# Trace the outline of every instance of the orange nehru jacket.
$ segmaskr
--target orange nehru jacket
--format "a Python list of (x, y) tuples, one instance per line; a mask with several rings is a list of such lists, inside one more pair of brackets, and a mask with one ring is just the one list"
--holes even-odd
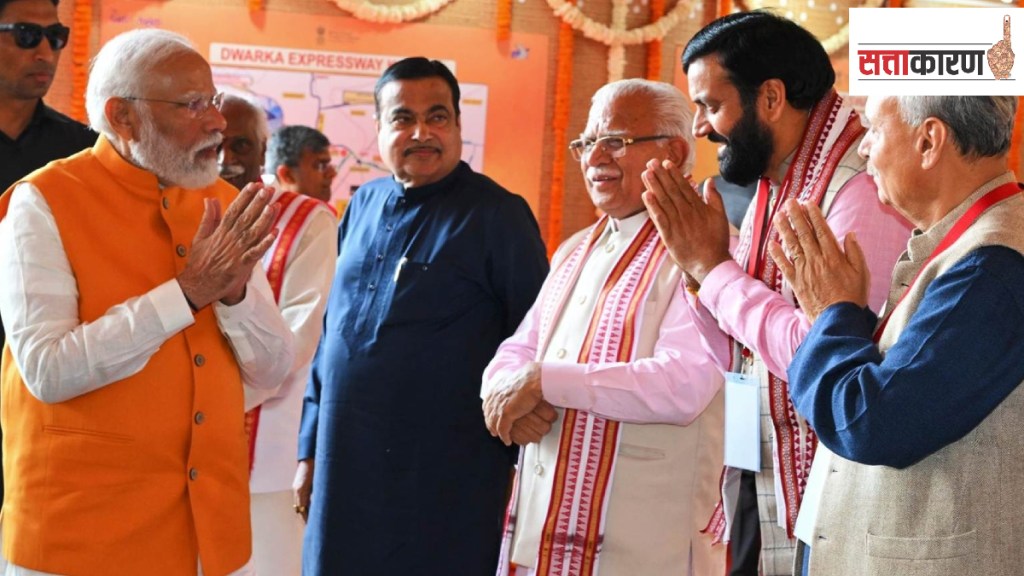
[[(209, 306), (197, 314), (195, 324), (167, 340), (140, 373), (68, 401), (47, 405), (30, 395), (7, 347), (3, 354), (0, 414), (4, 431), (3, 443), (6, 498), (3, 507), (3, 555), (17, 565), (51, 573), (87, 576), (196, 574), (198, 557), (207, 576), (224, 575), (243, 566), (250, 556), (247, 453), (243, 424), (243, 394), (238, 364)], [(25, 178), (41, 191), (52, 211), (78, 287), (80, 321), (90, 323), (114, 305), (141, 294), (176, 276), (183, 268), (203, 211), (203, 197), (218, 198), (224, 209), (238, 192), (222, 180), (203, 190), (160, 189), (154, 176), (125, 162), (103, 136), (93, 148), (51, 165)], [(7, 213), (9, 194), (0, 199), (0, 219)]]

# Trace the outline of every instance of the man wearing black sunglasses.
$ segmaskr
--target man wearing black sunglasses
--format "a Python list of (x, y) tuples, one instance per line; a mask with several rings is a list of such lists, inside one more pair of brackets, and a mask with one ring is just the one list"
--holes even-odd
[[(0, 159), (0, 193), (20, 178), (54, 159), (65, 157), (93, 144), (98, 135), (87, 127), (48, 107), (42, 101), (52, 82), (61, 51), (68, 41), (69, 29), (58, 22), (57, 0), (0, 0), (0, 62), (4, 63), (0, 68)], [(5, 342), (5, 331), (0, 323), (0, 349)], [(0, 478), (0, 503), (3, 497), (3, 482)]]
[(85, 126), (46, 106), (42, 101), (52, 83), (60, 56), (69, 39), (69, 29), (58, 22), (57, 0), (0, 0), (0, 59), (4, 64), (0, 69), (0, 156), (5, 160), (0, 165), (0, 192), (18, 179), (54, 159), (65, 157), (92, 145), (98, 135)]

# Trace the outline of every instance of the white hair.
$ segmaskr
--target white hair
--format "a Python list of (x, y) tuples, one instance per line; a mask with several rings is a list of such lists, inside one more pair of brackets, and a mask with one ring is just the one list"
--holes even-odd
[(239, 91), (235, 89), (228, 88), (223, 90), (223, 98), (221, 104), (222, 109), (230, 103), (239, 105), (249, 109), (256, 119), (256, 133), (257, 137), (261, 143), (266, 144), (270, 136), (270, 131), (266, 112), (262, 106), (254, 96), (249, 93)]
[(690, 101), (680, 90), (671, 84), (643, 79), (634, 78), (615, 81), (601, 87), (592, 97), (591, 116), (605, 109), (617, 98), (638, 95), (646, 96), (650, 102), (649, 114), (653, 115), (655, 122), (655, 129), (658, 134), (682, 138), (686, 141), (688, 150), (682, 169), (685, 174), (689, 174), (694, 167), (696, 153), (695, 140), (692, 133), (693, 113)]
[(114, 97), (136, 97), (141, 95), (143, 89), (151, 79), (149, 69), (171, 56), (196, 51), (189, 40), (177, 33), (158, 29), (137, 29), (120, 34), (106, 43), (92, 61), (86, 94), (86, 108), (90, 125), (95, 130), (113, 139), (115, 134), (105, 115), (106, 102)]
[(950, 129), (955, 147), (962, 155), (974, 158), (1004, 156), (1010, 149), (1018, 98), (1007, 96), (895, 96), (901, 119), (910, 126), (917, 127), (929, 117), (935, 117), (947, 125)]

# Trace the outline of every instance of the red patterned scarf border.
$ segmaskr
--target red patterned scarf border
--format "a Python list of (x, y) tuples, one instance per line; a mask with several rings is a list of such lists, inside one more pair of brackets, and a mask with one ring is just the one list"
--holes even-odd
[[(305, 198), (294, 192), (281, 192), (275, 201), (279, 206), (278, 215), (274, 223), (275, 228), (286, 220), (285, 226), (263, 257), (262, 263), (276, 303), (280, 298), (280, 292), (283, 285), (284, 272), (296, 241), (314, 210), (323, 205), (326, 209), (327, 205), (311, 198)], [(255, 461), (255, 448), (261, 410), (260, 405), (245, 413), (244, 427), (248, 443), (250, 474), (253, 469)]]
[[(612, 480), (620, 423), (577, 410), (567, 409), (564, 418), (549, 510), (543, 531), (536, 570), (538, 576), (588, 576), (596, 572), (603, 535), (604, 516), (609, 488)], [(630, 245), (613, 268), (602, 288), (578, 359), (580, 363), (629, 361), (632, 357), (638, 320), (637, 312), (648, 291), (665, 254), (665, 247), (658, 239), (653, 223), (649, 219), (634, 238)], [(583, 260), (579, 259), (573, 264), (581, 269)]]
[[(781, 292), (783, 279), (779, 268), (763, 248), (770, 240), (779, 241), (778, 234), (770, 224), (773, 215), (786, 200), (793, 198), (820, 206), (839, 162), (864, 131), (856, 114), (843, 106), (843, 100), (833, 89), (812, 109), (805, 133), (770, 213), (764, 218), (768, 224), (764, 240), (753, 238), (754, 217), (744, 220), (737, 256), (743, 259), (744, 267), (749, 258), (763, 256), (759, 279), (776, 292)], [(798, 417), (790, 399), (786, 381), (776, 374), (769, 374), (770, 413), (775, 431), (775, 452), (778, 456), (777, 469), (783, 492), (787, 533), (791, 539), (810, 468), (817, 445), (817, 438), (812, 429)], [(707, 528), (716, 530), (720, 540), (725, 523), (721, 521), (720, 509), (716, 508), (717, 522), (714, 516)]]

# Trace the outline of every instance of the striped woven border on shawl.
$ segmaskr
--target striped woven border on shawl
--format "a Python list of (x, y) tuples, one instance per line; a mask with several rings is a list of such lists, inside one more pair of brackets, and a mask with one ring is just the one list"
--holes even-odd
[[(536, 361), (541, 361), (549, 339), (554, 319), (559, 317), (567, 296), (567, 289), (575, 285), (582, 268), (581, 264), (591, 252), (596, 242), (602, 235), (609, 221), (607, 217), (603, 217), (582, 238), (580, 242), (569, 254), (550, 274), (539, 296), (543, 302), (538, 329), (538, 340)], [(497, 571), (495, 576), (508, 576), (511, 572), (511, 548), (516, 526), (520, 476), (523, 472), (525, 449), (521, 449), (512, 488), (511, 496), (507, 508)]]
[[(619, 437), (620, 423), (577, 410), (566, 408), (564, 416), (549, 508), (542, 535), (536, 570), (537, 576), (589, 576), (596, 573), (603, 536), (604, 523)], [(578, 359), (579, 363), (624, 362), (632, 358), (639, 311), (666, 251), (649, 219), (634, 238), (609, 275), (602, 288)]]
[[(820, 206), (837, 167), (849, 149), (865, 131), (856, 113), (844, 105), (843, 99), (833, 89), (812, 110), (804, 137), (780, 189), (780, 196), (773, 205), (777, 208), (790, 198)], [(790, 399), (786, 381), (776, 374), (769, 374), (769, 386), (770, 413), (775, 431), (775, 452), (778, 457), (776, 473), (779, 477), (785, 502), (787, 535), (791, 538), (817, 443), (817, 438), (812, 429), (799, 419)], [(779, 241), (778, 232), (769, 224), (763, 243), (754, 246), (760, 239), (752, 239), (754, 218), (747, 218), (744, 222), (736, 256), (743, 260), (739, 263), (745, 267), (748, 259), (764, 253), (764, 260), (759, 279), (776, 292), (781, 292), (783, 277), (775, 262), (763, 249), (770, 240)], [(719, 542), (724, 535), (725, 524), (720, 502), (705, 530), (714, 531)]]
[[(261, 262), (274, 296), (275, 303), (279, 302), (286, 268), (289, 260), (298, 244), (297, 240), (306, 226), (315, 209), (322, 206), (324, 210), (329, 210), (328, 206), (312, 198), (303, 197), (293, 192), (281, 192), (275, 201), (279, 206), (279, 212), (273, 226), (279, 226), (282, 221), (286, 223), (271, 246), (264, 255)], [(251, 474), (254, 466), (256, 438), (258, 430), (262, 404), (245, 413), (244, 426), (248, 441), (249, 459), (249, 469)]]

